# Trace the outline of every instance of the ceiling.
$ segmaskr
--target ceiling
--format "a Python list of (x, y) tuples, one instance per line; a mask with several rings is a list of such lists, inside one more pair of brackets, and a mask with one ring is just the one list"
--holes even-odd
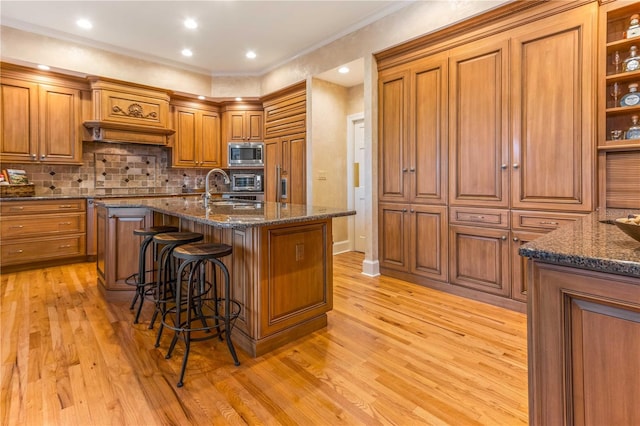
[[(339, 38), (408, 5), (411, 1), (368, 1), (364, 0), (344, 1), (242, 1), (238, 0), (194, 1), (12, 1), (2, 0), (0, 8), (0, 21), (3, 25), (182, 68), (213, 75), (261, 75), (294, 58)], [(325, 73), (322, 78), (347, 86), (362, 82), (362, 77), (338, 74), (336, 69)], [(89, 31), (75, 24), (79, 18), (89, 19), (94, 26)], [(198, 23), (197, 29), (187, 29), (182, 22), (189, 17)], [(193, 56), (185, 57), (180, 53), (185, 47), (193, 51)], [(248, 59), (244, 56), (249, 49), (256, 53), (256, 59)]]

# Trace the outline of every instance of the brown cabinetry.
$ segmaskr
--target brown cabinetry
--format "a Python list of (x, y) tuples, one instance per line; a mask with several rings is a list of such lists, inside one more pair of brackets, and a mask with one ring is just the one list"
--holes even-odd
[(126, 278), (138, 271), (138, 253), (141, 237), (132, 234), (135, 229), (153, 226), (153, 215), (149, 210), (142, 208), (108, 208), (98, 205), (96, 226), (97, 236), (97, 276), (100, 290), (108, 297), (113, 297), (116, 291), (129, 290), (133, 288), (125, 283)]
[(306, 204), (307, 199), (306, 190), (306, 87), (303, 82), (278, 92), (267, 96), (264, 102), (265, 116), (265, 165), (264, 169), (265, 177), (265, 200), (301, 204)]
[(263, 140), (263, 112), (260, 105), (253, 105), (249, 106), (228, 106), (225, 110), (223, 116), (225, 132), (225, 136), (224, 143), (231, 142), (259, 142)]
[(638, 404), (640, 400), (640, 332), (640, 279), (547, 264), (534, 261), (531, 275), (533, 279), (530, 290), (528, 320), (529, 398), (530, 425), (574, 424), (579, 425), (631, 425), (640, 423)]
[(89, 93), (84, 85), (74, 80), (68, 80), (38, 76), (9, 68), (3, 70), (3, 75), (0, 81), (0, 118), (2, 125), (0, 132), (0, 160), (4, 162), (25, 163), (70, 164), (82, 164), (82, 143), (83, 135), (82, 118), (83, 98), (88, 101)]
[(440, 281), (446, 281), (448, 276), (448, 267), (447, 208), (443, 206), (421, 205), (416, 204), (406, 205), (395, 203), (379, 203), (380, 242), (380, 263), (381, 267)]
[[(444, 31), (442, 35), (425, 36), (423, 47), (416, 41), (379, 55), (378, 105), (379, 117), (379, 249), (381, 271), (393, 275), (398, 271), (409, 271), (410, 251), (406, 240), (395, 241), (392, 236), (409, 227), (401, 212), (417, 204), (444, 204), (449, 206), (448, 279), (452, 291), (522, 310), (526, 299), (526, 283), (522, 281), (522, 263), (513, 252), (522, 239), (532, 239), (594, 208), (595, 168), (594, 154), (595, 54), (597, 3), (570, 7), (539, 3), (535, 8), (510, 14), (503, 22), (492, 17), (490, 25), (479, 18), (479, 29), (461, 25), (456, 31)], [(522, 222), (516, 226), (510, 222), (513, 215)]]
[(173, 137), (172, 150), (172, 167), (194, 167), (213, 168), (222, 166), (221, 136), (220, 119), (217, 108), (207, 108), (203, 105), (190, 103), (178, 104), (173, 103), (172, 108), (173, 127), (176, 133)]
[(3, 201), (0, 207), (1, 267), (27, 265), (36, 262), (40, 265), (44, 262), (52, 261), (61, 262), (70, 262), (83, 260), (86, 253), (86, 216), (85, 201), (80, 199), (46, 201)]

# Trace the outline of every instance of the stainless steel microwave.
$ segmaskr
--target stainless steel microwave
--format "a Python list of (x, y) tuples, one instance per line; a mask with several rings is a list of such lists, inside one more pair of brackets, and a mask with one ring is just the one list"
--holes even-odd
[(236, 191), (259, 192), (263, 191), (262, 179), (263, 175), (255, 173), (231, 173), (231, 190), (235, 192)]
[(264, 144), (260, 142), (246, 142), (242, 143), (228, 143), (228, 163), (229, 167), (259, 167), (264, 166)]

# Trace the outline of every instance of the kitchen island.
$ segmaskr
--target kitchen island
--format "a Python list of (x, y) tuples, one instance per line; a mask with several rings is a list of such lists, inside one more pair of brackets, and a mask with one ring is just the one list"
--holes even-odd
[(98, 243), (97, 264), (99, 288), (107, 300), (130, 299), (133, 289), (124, 282), (127, 276), (136, 271), (139, 239), (133, 236), (133, 229), (154, 225), (176, 225), (182, 230), (203, 233), (205, 242), (220, 242), (232, 246), (233, 254), (222, 259), (231, 274), (231, 298), (239, 302), (242, 309), (232, 335), (234, 342), (254, 358), (327, 325), (326, 312), (332, 309), (332, 217), (353, 215), (355, 211), (282, 203), (219, 199), (205, 205), (199, 196), (165, 198), (135, 198), (98, 201), (97, 206), (97, 235)]
[(620, 231), (612, 222), (617, 218), (626, 217), (631, 213), (640, 214), (639, 210), (631, 211), (610, 209), (602, 212), (596, 212), (573, 224), (562, 227), (523, 246), (520, 250), (521, 255), (530, 258), (528, 300), (529, 410), (531, 425), (572, 424), (640, 424), (640, 297), (640, 243)]

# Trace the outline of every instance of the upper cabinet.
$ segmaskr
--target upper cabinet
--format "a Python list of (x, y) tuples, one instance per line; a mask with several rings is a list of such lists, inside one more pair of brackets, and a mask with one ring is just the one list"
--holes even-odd
[(36, 74), (31, 74), (3, 65), (3, 73), (0, 83), (0, 120), (2, 124), (0, 132), (0, 162), (63, 164), (82, 164), (82, 142), (84, 131), (82, 125), (82, 116), (83, 106), (89, 99), (88, 85), (75, 79), (64, 79)]
[(198, 167), (209, 168), (222, 167), (221, 136), (220, 116), (217, 107), (188, 101), (172, 100), (171, 109), (172, 113), (173, 127), (176, 133), (173, 137), (172, 150), (172, 167)]
[(262, 106), (258, 104), (254, 105), (231, 105), (226, 107), (223, 114), (224, 126), (224, 140), (225, 146), (227, 142), (255, 142), (263, 140), (263, 115)]
[(603, 123), (598, 140), (601, 148), (611, 150), (634, 149), (640, 149), (640, 131), (634, 132), (632, 128), (640, 115), (640, 96), (625, 96), (635, 90), (640, 82), (640, 31), (638, 31), (638, 14), (640, 14), (640, 3), (619, 1), (603, 6), (600, 25), (603, 30), (601, 38), (602, 53), (599, 67), (604, 81), (600, 95), (600, 109), (603, 113)]

